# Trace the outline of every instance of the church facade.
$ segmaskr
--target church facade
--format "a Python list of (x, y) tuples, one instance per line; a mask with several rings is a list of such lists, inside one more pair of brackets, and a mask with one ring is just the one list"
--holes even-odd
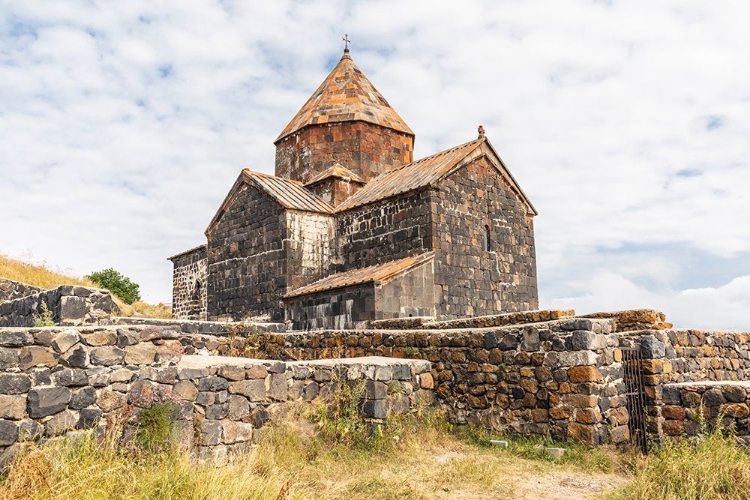
[(205, 231), (206, 244), (174, 256), (173, 307), (175, 319), (239, 320), (249, 318), (292, 321), (294, 330), (355, 328), (370, 320), (426, 315), (443, 319), (537, 309), (538, 301), (533, 220), (537, 212), (480, 128), (479, 138), (416, 161), (412, 158), (415, 134), (361, 72), (345, 49), (342, 59), (276, 139), (275, 176), (243, 169)]

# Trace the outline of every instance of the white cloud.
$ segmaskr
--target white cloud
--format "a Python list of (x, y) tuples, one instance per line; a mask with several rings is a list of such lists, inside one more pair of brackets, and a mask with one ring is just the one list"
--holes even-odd
[(750, 310), (750, 276), (738, 277), (719, 287), (708, 287), (658, 293), (637, 285), (621, 275), (604, 271), (594, 276), (590, 282), (580, 284), (579, 288), (587, 290), (580, 295), (553, 298), (549, 302), (552, 307), (573, 308), (579, 313), (610, 311), (635, 308), (656, 308), (666, 313), (668, 321), (681, 328), (693, 328), (716, 329), (717, 325), (722, 329), (747, 330), (747, 321)]
[[(750, 312), (722, 320), (682, 290), (715, 287), (721, 299), (722, 284), (750, 273), (750, 207), (746, 191), (750, 153), (750, 65), (750, 33), (744, 26), (750, 6), (740, 0), (709, 4), (695, 1), (646, 2), (467, 1), (459, 7), (429, 1), (246, 2), (199, 0), (167, 4), (136, 0), (98, 5), (91, 2), (0, 2), (0, 243), (0, 251), (15, 255), (32, 248), (37, 258), (84, 273), (112, 265), (141, 284), (148, 300), (170, 300), (171, 266), (165, 257), (201, 242), (203, 230), (242, 167), (273, 172), (273, 140), (332, 67), (339, 55), (343, 31), (350, 33), (354, 60), (417, 133), (417, 157), (472, 139), (479, 122), (539, 210), (536, 226), (542, 305), (596, 292), (596, 276), (618, 275), (638, 288), (646, 286), (655, 302), (674, 298), (676, 310), (704, 311), (716, 327), (750, 325)], [(627, 285), (616, 293), (628, 298)]]

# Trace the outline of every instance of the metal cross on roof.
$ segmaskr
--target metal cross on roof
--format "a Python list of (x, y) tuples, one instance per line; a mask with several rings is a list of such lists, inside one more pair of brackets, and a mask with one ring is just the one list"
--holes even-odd
[(345, 40), (345, 52), (348, 52), (348, 46), (351, 42), (352, 41), (348, 38), (348, 34), (345, 33), (345, 35), (342, 39), (344, 42)]

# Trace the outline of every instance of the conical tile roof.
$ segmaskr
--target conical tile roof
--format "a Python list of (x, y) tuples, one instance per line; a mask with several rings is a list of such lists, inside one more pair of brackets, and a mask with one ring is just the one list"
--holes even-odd
[(354, 121), (364, 121), (411, 135), (414, 133), (356, 65), (346, 51), (336, 66), (281, 133), (275, 142), (309, 125)]

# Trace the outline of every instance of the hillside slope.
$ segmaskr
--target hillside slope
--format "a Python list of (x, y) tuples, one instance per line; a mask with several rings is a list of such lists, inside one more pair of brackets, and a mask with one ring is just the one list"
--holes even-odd
[[(0, 276), (12, 280), (47, 289), (62, 285), (76, 285), (99, 288), (96, 284), (85, 278), (76, 277), (52, 270), (43, 265), (35, 265), (0, 255)], [(126, 304), (118, 297), (113, 294), (113, 299), (120, 309), (121, 316), (132, 316), (136, 314), (157, 318), (172, 318), (171, 307), (162, 303), (154, 305), (143, 302), (135, 302), (131, 305)]]

